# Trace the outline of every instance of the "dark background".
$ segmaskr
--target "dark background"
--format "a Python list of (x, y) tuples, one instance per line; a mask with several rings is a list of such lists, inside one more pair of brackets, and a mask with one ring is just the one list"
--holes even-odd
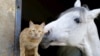
[[(22, 0), (22, 20), (21, 18), (22, 22), (21, 26), (22, 24), (21, 29), (22, 29), (29, 26), (28, 25), (28, 24), (31, 19), (34, 23), (39, 24), (43, 22), (49, 23), (50, 22), (58, 18), (56, 17), (62, 12), (69, 8), (73, 7), (74, 3), (76, 0)], [(42, 56), (56, 56), (56, 54), (55, 54), (57, 51), (58, 47), (49, 47), (48, 49), (44, 49), (40, 48), (39, 51), (39, 52), (41, 55)], [(87, 4), (90, 9), (91, 11), (91, 9), (100, 8), (100, 4), (99, 0), (81, 0), (82, 5), (85, 4)], [(98, 33), (100, 33), (100, 25), (99, 27), (100, 23), (100, 15), (99, 18), (98, 16), (96, 20), (95, 18), (95, 22), (96, 24), (98, 29)]]

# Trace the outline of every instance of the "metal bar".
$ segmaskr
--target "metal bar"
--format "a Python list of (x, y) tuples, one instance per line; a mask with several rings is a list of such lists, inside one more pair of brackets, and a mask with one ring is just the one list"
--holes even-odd
[(14, 45), (14, 56), (19, 56), (20, 55), (19, 44), (19, 36), (21, 29), (21, 21), (22, 9), (22, 0), (16, 0), (16, 10), (15, 23), (15, 32)]

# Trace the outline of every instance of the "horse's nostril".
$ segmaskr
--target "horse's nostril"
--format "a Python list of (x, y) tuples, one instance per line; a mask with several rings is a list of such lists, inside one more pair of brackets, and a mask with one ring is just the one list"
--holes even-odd
[(59, 40), (56, 39), (48, 41), (51, 43), (51, 42), (55, 42)]
[(45, 37), (43, 39), (44, 41), (49, 39)]
[(45, 35), (49, 35), (50, 33), (50, 32), (49, 30), (46, 34), (45, 32)]
[(53, 42), (55, 40), (52, 40), (48, 42)]

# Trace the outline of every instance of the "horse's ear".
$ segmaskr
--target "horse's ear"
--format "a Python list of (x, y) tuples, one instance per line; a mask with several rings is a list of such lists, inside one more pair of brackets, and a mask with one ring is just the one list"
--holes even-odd
[(84, 4), (81, 6), (89, 10), (89, 8), (87, 4)]
[(81, 1), (80, 0), (76, 0), (75, 4), (74, 2), (74, 7), (81, 7)]
[(93, 19), (97, 17), (100, 13), (100, 9), (94, 9), (90, 11), (90, 14)]

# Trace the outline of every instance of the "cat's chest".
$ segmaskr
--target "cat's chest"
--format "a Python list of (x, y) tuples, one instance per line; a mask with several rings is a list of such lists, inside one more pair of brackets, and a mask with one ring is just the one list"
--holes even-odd
[(31, 38), (27, 40), (29, 41), (27, 42), (33, 43), (37, 43), (41, 41), (41, 38)]
[(41, 40), (42, 39), (28, 39), (25, 44), (28, 49), (30, 49), (38, 46)]

